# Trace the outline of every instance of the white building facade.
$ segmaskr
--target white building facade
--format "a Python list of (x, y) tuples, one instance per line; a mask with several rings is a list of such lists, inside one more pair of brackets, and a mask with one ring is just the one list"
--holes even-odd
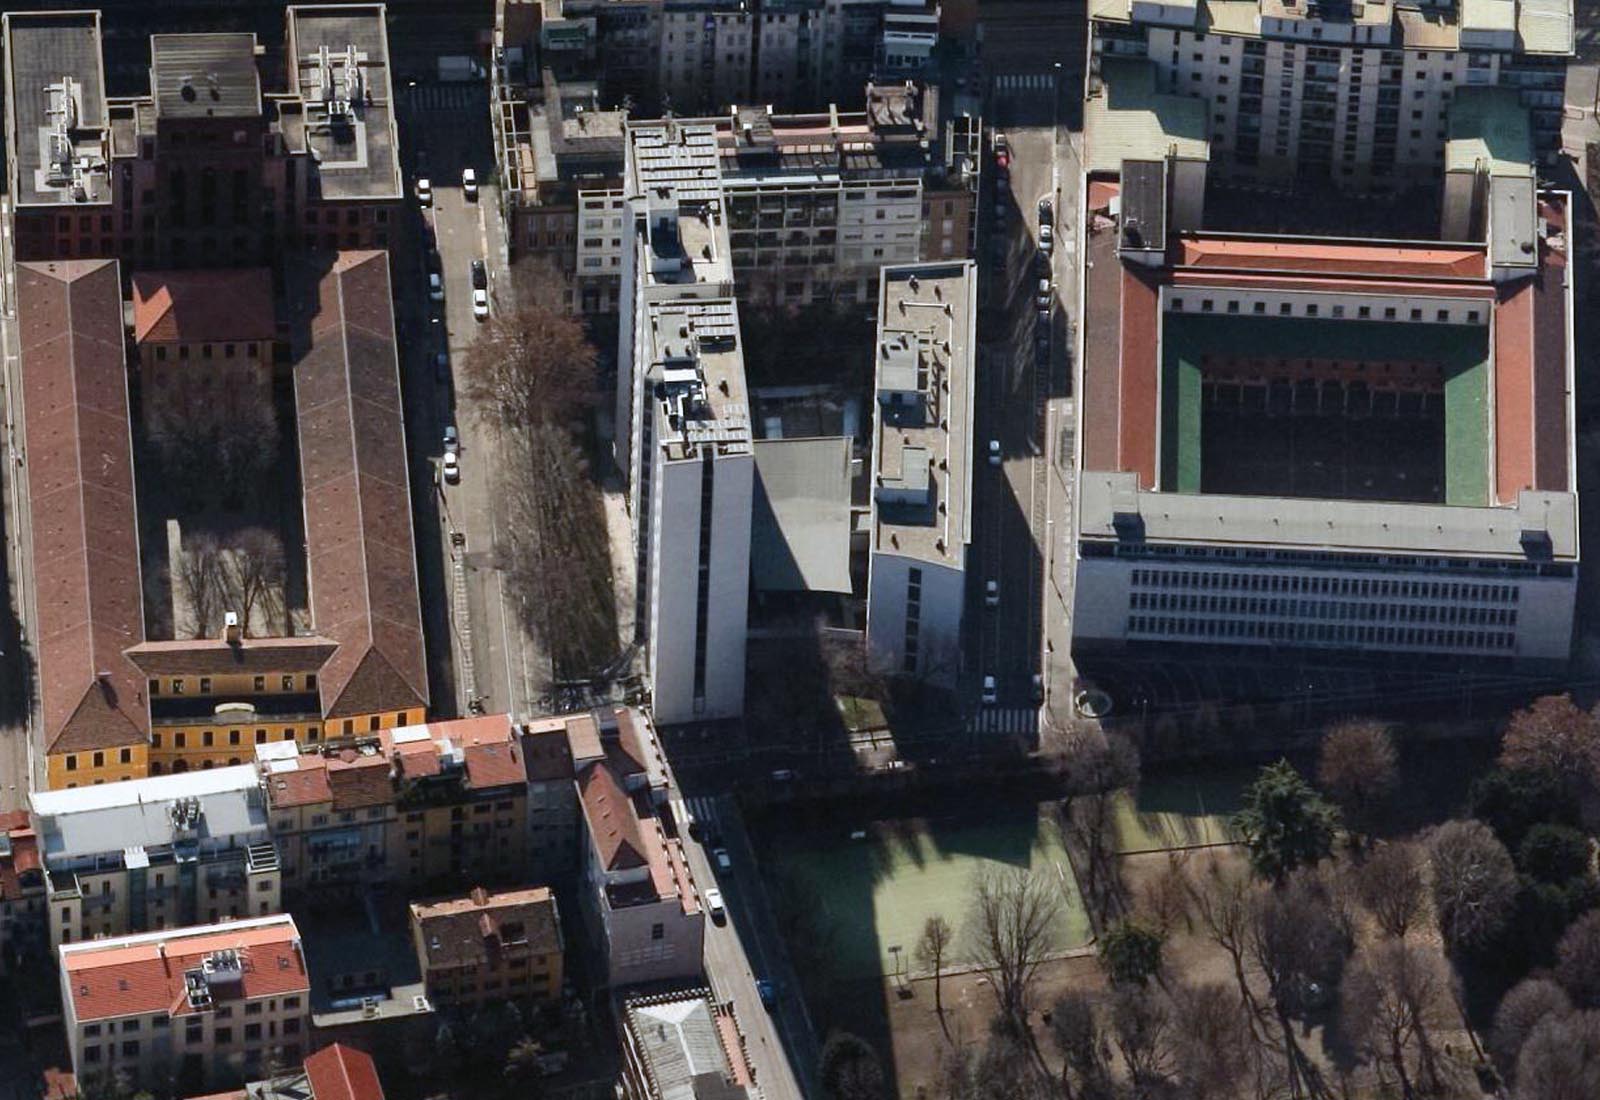
[(1205, 99), (1214, 161), (1230, 176), (1267, 183), (1326, 178), (1355, 189), (1387, 190), (1437, 179), (1442, 172), (1447, 112), (1457, 88), (1506, 85), (1518, 90), (1543, 148), (1559, 137), (1566, 60), (1575, 52), (1571, 0), (1463, 0), (1458, 4), (1397, 4), (1390, 0), (1336, 6), (1268, 0), (1199, 0), (1157, 4), (1134, 0), (1110, 0), (1091, 7), (1093, 55), (1146, 57), (1156, 66), (1158, 90)]
[(706, 125), (665, 123), (629, 127), (627, 236), (629, 240), (621, 282), (626, 311), (619, 331), (618, 464), (628, 472), (636, 552), (637, 618), (655, 721), (663, 725), (739, 717), (743, 710), (754, 456), (714, 129)]

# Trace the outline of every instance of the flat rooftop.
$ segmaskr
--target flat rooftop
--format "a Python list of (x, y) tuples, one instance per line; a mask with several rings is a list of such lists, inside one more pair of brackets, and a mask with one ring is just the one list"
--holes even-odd
[(1084, 118), (1086, 170), (1092, 172), (1117, 172), (1124, 160), (1161, 160), (1171, 153), (1182, 159), (1209, 160), (1206, 101), (1157, 91), (1154, 65), (1148, 61), (1107, 56), (1102, 58), (1099, 94), (1091, 95), (1084, 103)]
[(736, 302), (730, 298), (707, 299), (689, 298), (649, 303), (648, 310), (652, 363), (650, 381), (655, 391), (656, 443), (666, 450), (669, 461), (697, 456), (701, 445), (713, 445), (722, 453), (750, 451), (752, 435)]
[[(1392, 0), (1368, 0), (1364, 3), (1325, 4), (1312, 7), (1281, 0), (1163, 0), (1164, 23), (1251, 37), (1291, 37), (1287, 34), (1272, 35), (1263, 29), (1263, 18), (1305, 24), (1383, 27), (1399, 23), (1394, 44), (1414, 49), (1459, 49), (1461, 31), (1514, 32), (1520, 53), (1570, 56), (1575, 51), (1573, 0), (1460, 0), (1459, 5), (1424, 6)], [(1133, 0), (1089, 0), (1089, 19), (1104, 22), (1133, 23)], [(1181, 17), (1193, 12), (1192, 20)]]
[(670, 188), (681, 204), (721, 200), (721, 184), (716, 126), (712, 123), (667, 121), (630, 123), (627, 128), (628, 185), (632, 194), (641, 195), (655, 188)]
[(151, 92), (159, 118), (260, 118), (262, 108), (259, 72), (257, 68), (255, 34), (244, 33), (203, 33), (195, 34), (158, 34), (151, 36)]
[[(99, 13), (95, 11), (31, 13), (10, 12), (4, 15), (6, 86), (6, 105), (10, 123), (8, 136), (14, 147), (8, 150), (13, 200), (20, 205), (79, 205), (109, 202), (107, 111)], [(86, 160), (89, 166), (74, 173)]]
[(384, 4), (353, 5), (291, 6), (287, 9), (290, 80), (300, 99), (305, 147), (314, 159), (321, 195), (325, 200), (398, 198), (402, 192)]
[[(970, 538), (976, 295), (975, 267), (971, 261), (889, 266), (882, 269), (877, 335), (877, 394), (873, 465), (874, 503), (873, 552), (895, 554), (961, 569)], [(916, 369), (907, 371), (906, 359), (915, 359)]]

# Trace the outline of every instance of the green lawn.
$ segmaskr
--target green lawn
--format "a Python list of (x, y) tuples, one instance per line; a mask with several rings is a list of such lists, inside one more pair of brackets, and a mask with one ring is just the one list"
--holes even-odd
[(1135, 797), (1124, 796), (1117, 805), (1118, 850), (1127, 853), (1231, 842), (1235, 838), (1228, 826), (1229, 819), (1238, 809), (1242, 790), (1257, 774), (1251, 768), (1192, 776), (1155, 778), (1142, 783)]
[(975, 872), (987, 865), (1031, 866), (1060, 883), (1064, 903), (1055, 934), (1059, 949), (1084, 945), (1091, 932), (1056, 826), (1044, 818), (1010, 814), (1007, 821), (948, 821), (916, 819), (867, 826), (864, 839), (850, 839), (848, 826), (842, 825), (835, 831), (786, 836), (775, 843), (777, 872), (793, 881), (800, 895), (812, 899), (835, 936), (835, 973), (842, 978), (896, 972), (895, 954), (888, 948), (900, 946), (901, 969), (918, 969), (911, 955), (927, 917), (941, 913), (960, 934)]

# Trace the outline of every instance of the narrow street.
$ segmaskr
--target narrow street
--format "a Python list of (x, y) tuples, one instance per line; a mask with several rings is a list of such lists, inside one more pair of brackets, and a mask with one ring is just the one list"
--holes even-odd
[[(422, 420), (411, 424), (414, 455), (427, 456), (427, 480), (414, 483), (414, 492), (432, 492), (437, 509), (442, 581), (453, 663), (456, 711), (509, 711), (515, 719), (529, 716), (548, 687), (548, 663), (523, 629), (501, 568), (510, 550), (504, 495), (497, 482), (502, 470), (499, 441), (463, 394), (460, 371), (483, 324), (473, 317), (471, 263), (483, 259), (487, 269), (492, 312), (509, 307), (506, 259), (496, 218), (497, 196), (487, 177), (493, 162), (485, 85), (420, 83), (406, 89), (408, 192), (426, 230), (409, 262), (423, 339), (408, 343), (408, 373), (413, 389), (435, 397), (415, 404)], [(453, 424), (460, 438), (460, 481), (449, 485), (442, 476), (443, 430)], [(443, 303), (427, 300), (430, 229), (443, 280)], [(473, 166), (482, 181), (476, 201), (469, 198), (462, 187), (462, 171)], [(415, 181), (423, 175), (432, 182), (432, 206), (415, 206)], [(449, 363), (441, 369), (434, 357), (445, 352)]]

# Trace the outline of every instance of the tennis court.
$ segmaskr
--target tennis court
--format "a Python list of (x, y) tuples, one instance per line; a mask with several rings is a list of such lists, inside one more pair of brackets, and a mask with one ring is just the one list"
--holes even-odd
[(1124, 854), (1233, 842), (1236, 838), (1229, 826), (1229, 819), (1239, 809), (1242, 791), (1258, 774), (1252, 769), (1245, 768), (1190, 776), (1145, 779), (1135, 796), (1124, 795), (1117, 808), (1118, 850)]
[(919, 818), (872, 824), (855, 839), (844, 829), (789, 835), (776, 842), (774, 854), (779, 873), (791, 877), (803, 895), (814, 899), (825, 922), (836, 933), (836, 974), (846, 977), (920, 970), (914, 959), (915, 946), (928, 916), (943, 915), (960, 936), (966, 918), (974, 875), (988, 866), (1032, 867), (1059, 883), (1064, 902), (1055, 933), (1057, 949), (1080, 946), (1090, 939), (1089, 925), (1056, 825), (1042, 814), (1009, 813), (1000, 820), (934, 820)]

